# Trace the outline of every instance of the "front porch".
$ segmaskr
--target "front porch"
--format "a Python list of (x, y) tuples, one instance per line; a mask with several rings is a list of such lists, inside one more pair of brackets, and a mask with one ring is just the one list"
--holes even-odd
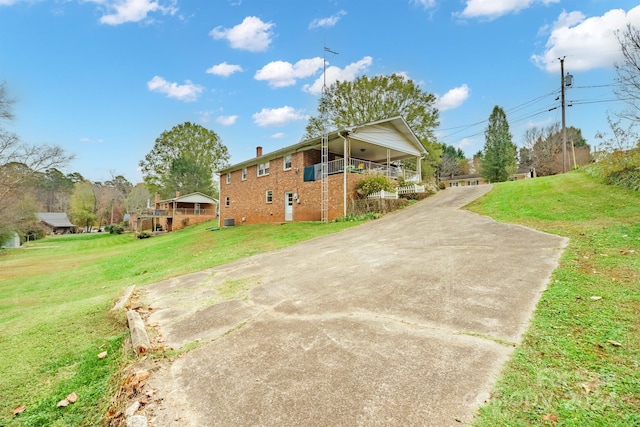
[[(414, 170), (392, 164), (385, 164), (363, 159), (355, 158), (351, 157), (347, 162), (346, 171), (353, 173), (367, 173), (383, 175), (391, 179), (402, 179), (407, 182), (413, 182), (417, 183), (421, 181), (419, 173)], [(343, 173), (345, 170), (345, 158), (340, 158), (328, 162), (328, 175)]]

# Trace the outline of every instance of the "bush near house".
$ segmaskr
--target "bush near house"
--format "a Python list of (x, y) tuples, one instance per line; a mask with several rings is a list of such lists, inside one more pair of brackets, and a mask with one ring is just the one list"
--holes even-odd
[(367, 175), (362, 178), (357, 184), (356, 189), (357, 193), (363, 198), (365, 198), (369, 195), (383, 190), (393, 192), (396, 188), (396, 184), (383, 175)]

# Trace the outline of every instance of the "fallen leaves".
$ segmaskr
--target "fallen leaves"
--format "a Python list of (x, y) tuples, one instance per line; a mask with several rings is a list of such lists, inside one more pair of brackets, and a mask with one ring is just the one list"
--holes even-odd
[(16, 416), (22, 413), (26, 410), (26, 406), (22, 405), (18, 406), (13, 409), (13, 415)]
[(96, 356), (100, 359), (102, 359), (106, 358), (108, 354), (107, 351), (104, 351), (100, 353)]
[(602, 299), (602, 296), (592, 296), (589, 298), (593, 301), (597, 301)]
[(70, 394), (64, 399), (58, 402), (56, 406), (59, 408), (69, 406), (67, 405), (72, 404), (76, 402), (78, 398), (77, 393), (73, 392)]
[(621, 347), (623, 345), (619, 342), (614, 340), (608, 340), (607, 342), (612, 345), (617, 347)]
[(543, 414), (542, 420), (546, 421), (557, 422), (558, 420), (558, 416), (554, 414), (545, 414), (544, 416)]

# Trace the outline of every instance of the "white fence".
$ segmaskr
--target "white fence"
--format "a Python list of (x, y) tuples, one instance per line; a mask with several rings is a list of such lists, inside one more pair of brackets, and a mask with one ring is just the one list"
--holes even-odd
[(398, 192), (392, 192), (381, 190), (381, 191), (368, 195), (369, 200), (370, 199), (398, 199)]
[(422, 185), (412, 184), (414, 185), (399, 187), (395, 192), (391, 192), (382, 190), (378, 192), (370, 194), (368, 197), (370, 199), (398, 199), (399, 195), (403, 194), (418, 193), (424, 193), (426, 188)]

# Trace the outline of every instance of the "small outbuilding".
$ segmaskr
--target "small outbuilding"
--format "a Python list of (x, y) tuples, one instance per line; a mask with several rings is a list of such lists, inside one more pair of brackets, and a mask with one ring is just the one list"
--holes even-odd
[(40, 223), (46, 230), (48, 234), (66, 234), (75, 232), (76, 226), (71, 223), (66, 213), (35, 213)]

